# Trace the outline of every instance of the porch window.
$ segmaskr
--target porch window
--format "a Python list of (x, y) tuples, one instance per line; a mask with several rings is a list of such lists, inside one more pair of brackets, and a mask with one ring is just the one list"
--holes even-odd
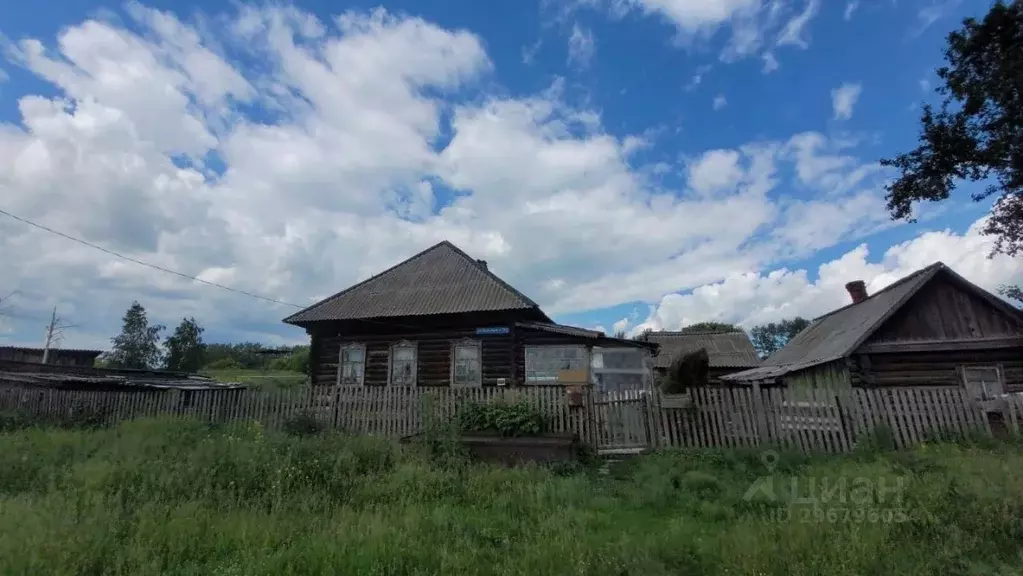
[(480, 342), (471, 340), (462, 340), (454, 344), (452, 355), (452, 387), (481, 387), (481, 347)]
[(993, 399), (1004, 393), (1001, 370), (999, 366), (963, 366), (961, 371), (965, 388), (974, 398), (981, 400)]
[(534, 384), (557, 383), (559, 372), (563, 370), (578, 370), (587, 368), (588, 364), (586, 348), (582, 346), (534, 346), (525, 348), (525, 382)]
[(391, 359), (390, 382), (391, 386), (412, 386), (416, 384), (417, 364), (417, 348), (414, 342), (403, 341), (391, 347)]
[(359, 386), (363, 385), (364, 379), (365, 357), (365, 346), (357, 343), (341, 347), (338, 375), (338, 384), (348, 386)]

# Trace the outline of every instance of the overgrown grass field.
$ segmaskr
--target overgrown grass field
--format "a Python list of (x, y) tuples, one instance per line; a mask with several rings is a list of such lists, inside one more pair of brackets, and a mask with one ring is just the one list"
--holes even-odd
[(739, 452), (665, 453), (642, 457), (602, 473), (587, 469), (505, 469), (469, 463), (446, 451), (329, 434), (300, 437), (265, 432), (254, 424), (215, 429), (191, 421), (136, 421), (114, 429), (87, 431), (32, 429), (0, 432), (0, 573), (7, 575), (65, 575), (508, 574), (656, 575), (661, 574), (1005, 574), (1023, 571), (1023, 451), (1012, 445), (930, 445), (908, 453), (866, 453), (815, 460), (783, 455), (777, 459)]

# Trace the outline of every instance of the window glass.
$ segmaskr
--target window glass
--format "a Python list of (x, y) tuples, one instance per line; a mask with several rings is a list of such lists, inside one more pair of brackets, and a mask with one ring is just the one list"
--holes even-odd
[(364, 378), (365, 356), (365, 350), (363, 346), (359, 345), (350, 345), (342, 348), (341, 355), (341, 360), (339, 368), (339, 384), (344, 385), (353, 385), (358, 386), (363, 384)]
[(479, 343), (473, 342), (462, 342), (455, 345), (454, 349), (452, 385), (456, 387), (469, 387), (481, 385), (480, 359), (480, 347)]
[(402, 344), (392, 347), (391, 356), (391, 377), (390, 381), (391, 385), (402, 386), (415, 385), (416, 381), (416, 347), (412, 344)]
[(587, 365), (585, 350), (582, 346), (541, 346), (537, 347), (527, 347), (525, 351), (526, 377), (526, 383), (553, 383), (557, 381), (559, 372), (563, 370), (572, 370), (585, 369)]

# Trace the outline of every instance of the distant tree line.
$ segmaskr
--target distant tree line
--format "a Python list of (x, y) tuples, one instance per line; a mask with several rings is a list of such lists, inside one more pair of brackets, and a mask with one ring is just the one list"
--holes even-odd
[[(122, 331), (111, 339), (112, 350), (99, 359), (101, 365), (109, 367), (139, 369), (163, 369), (187, 372), (197, 372), (201, 370), (246, 369), (285, 370), (308, 373), (309, 351), (308, 346), (272, 347), (250, 342), (233, 344), (205, 343), (203, 339), (204, 328), (192, 317), (183, 318), (172, 334), (161, 342), (161, 333), (165, 330), (165, 326), (157, 324), (150, 325), (145, 308), (136, 300), (127, 310), (122, 320)], [(281, 351), (281, 354), (266, 354), (272, 350)]]

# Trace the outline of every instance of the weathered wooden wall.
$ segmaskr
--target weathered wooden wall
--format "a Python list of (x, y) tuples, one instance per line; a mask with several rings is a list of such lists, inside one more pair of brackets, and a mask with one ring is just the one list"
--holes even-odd
[(864, 386), (921, 386), (926, 385), (949, 386), (957, 386), (961, 384), (959, 370), (963, 365), (998, 365), (1002, 367), (1006, 392), (1023, 392), (1023, 348), (1001, 348), (1003, 349), (930, 352), (908, 352), (877, 354), (871, 354), (857, 360), (861, 364), (868, 364), (869, 368), (864, 370), (865, 377)]
[[(526, 346), (569, 344), (592, 346), (594, 339), (515, 327), (515, 315), (499, 314), (457, 315), (356, 323), (329, 323), (310, 330), (312, 348), (310, 362), (313, 384), (319, 386), (336, 385), (340, 350), (343, 345), (361, 344), (366, 346), (365, 386), (387, 386), (391, 346), (405, 340), (417, 343), (417, 384), (425, 387), (448, 386), (451, 379), (451, 357), (453, 344), (466, 338), (481, 343), (482, 383), (484, 387), (498, 385), (498, 379), (505, 379), (506, 386), (523, 382), (525, 370), (524, 350)], [(476, 335), (476, 328), (502, 326), (509, 327), (509, 334)]]
[(783, 377), (783, 383), (793, 390), (800, 391), (818, 388), (828, 388), (835, 389), (850, 388), (853, 384), (850, 372), (844, 359), (819, 365), (803, 370), (790, 373)]
[(945, 278), (937, 278), (925, 286), (871, 336), (867, 343), (916, 340), (959, 339), (1023, 335), (1023, 323), (1012, 319), (985, 299), (963, 290)]

